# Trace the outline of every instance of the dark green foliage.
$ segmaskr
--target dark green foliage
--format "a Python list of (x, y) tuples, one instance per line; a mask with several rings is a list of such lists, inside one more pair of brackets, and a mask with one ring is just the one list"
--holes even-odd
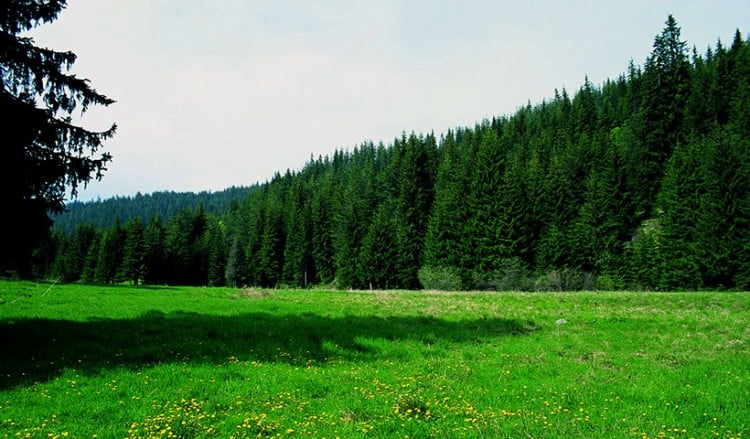
[(336, 270), (334, 262), (333, 227), (335, 194), (338, 188), (334, 186), (333, 172), (329, 168), (314, 184), (316, 189), (312, 192), (310, 213), (312, 256), (318, 281), (327, 284), (334, 281)]
[(96, 267), (94, 271), (94, 282), (105, 284), (123, 281), (120, 268), (123, 261), (124, 251), (124, 246), (126, 238), (126, 233), (118, 218), (112, 226), (103, 232), (98, 242), (98, 247), (96, 255)]
[(333, 246), (334, 250), (333, 258), (336, 269), (336, 279), (340, 286), (355, 287), (366, 287), (363, 277), (367, 274), (362, 272), (362, 265), (359, 260), (362, 255), (361, 247), (364, 237), (367, 233), (375, 211), (377, 209), (376, 150), (372, 144), (366, 144), (352, 153), (350, 163), (341, 163), (343, 174), (343, 187), (339, 193), (334, 194)]
[(176, 215), (183, 209), (193, 209), (201, 205), (207, 213), (222, 214), (230, 210), (233, 203), (237, 203), (258, 189), (258, 184), (246, 187), (231, 187), (221, 191), (213, 192), (204, 191), (199, 193), (166, 191), (147, 194), (138, 193), (133, 196), (118, 196), (103, 200), (97, 200), (86, 202), (74, 201), (67, 204), (65, 212), (52, 214), (51, 218), (54, 222), (54, 229), (70, 233), (81, 223), (90, 224), (98, 228), (108, 227), (118, 216), (124, 223), (139, 215), (145, 223), (157, 216), (165, 219)]
[[(471, 128), (450, 129), (438, 142), (434, 135), (401, 134), (389, 147), (366, 142), (349, 152), (338, 150), (330, 157), (313, 159), (299, 172), (286, 171), (215, 212), (191, 205), (164, 216), (166, 227), (157, 216), (143, 230), (143, 254), (140, 258), (137, 221), (103, 227), (82, 226), (55, 234), (45, 253), (58, 252), (50, 274), (69, 280), (134, 282), (272, 287), (282, 285), (301, 287), (318, 284), (343, 288), (469, 288), (513, 290), (750, 288), (750, 44), (737, 33), (730, 49), (719, 44), (703, 56), (694, 51), (690, 60), (675, 20), (670, 16), (642, 70), (631, 62), (626, 73), (597, 87), (586, 78), (572, 98), (564, 88), (550, 101), (522, 107), (512, 116), (493, 118)], [(139, 196), (125, 204), (97, 202), (107, 213), (117, 204), (133, 212), (151, 205), (157, 197)]]
[(398, 232), (403, 227), (401, 223), (403, 219), (398, 213), (394, 214), (395, 207), (384, 202), (375, 214), (366, 234), (363, 239), (359, 257), (359, 271), (361, 278), (361, 284), (371, 289), (385, 289), (402, 287), (403, 271), (404, 262), (399, 251), (403, 248), (402, 237)]
[(227, 284), (226, 276), (227, 258), (227, 250), (225, 230), (225, 224), (212, 215), (208, 217), (208, 226), (203, 238), (203, 245), (206, 249), (207, 253), (207, 284), (210, 286), (223, 286)]
[(642, 208), (653, 202), (658, 191), (658, 183), (663, 176), (665, 166), (673, 150), (685, 137), (685, 129), (683, 122), (688, 94), (690, 69), (688, 62), (685, 42), (680, 39), (680, 30), (671, 14), (667, 20), (665, 28), (661, 34), (656, 36), (651, 56), (647, 59), (643, 76), (642, 105), (639, 122), (643, 156), (639, 167), (640, 171), (639, 190), (639, 202)]
[(145, 247), (144, 226), (140, 216), (136, 216), (125, 224), (125, 236), (123, 254), (123, 259), (121, 267), (121, 278), (129, 281), (136, 285), (142, 280), (144, 275), (146, 258)]
[(165, 228), (160, 216), (157, 215), (150, 220), (144, 231), (144, 266), (143, 279), (144, 283), (153, 284), (160, 284), (166, 282), (165, 240)]
[(258, 285), (275, 287), (282, 279), (283, 258), (286, 238), (284, 220), (283, 203), (277, 186), (274, 190), (268, 192), (266, 199), (266, 206), (262, 220), (263, 222), (263, 232), (260, 238), (260, 245), (254, 259)]
[(207, 235), (209, 230), (207, 215), (200, 205), (197, 209), (186, 209), (180, 212), (177, 216), (170, 218), (165, 227), (164, 250), (165, 273), (164, 280), (167, 284), (184, 285), (206, 285), (208, 281), (208, 256), (209, 252)]
[(464, 221), (467, 212), (464, 208), (464, 198), (468, 185), (464, 172), (465, 166), (462, 162), (463, 157), (455, 139), (453, 132), (449, 131), (443, 140), (440, 151), (442, 158), (437, 174), (434, 191), (435, 195), (431, 213), (427, 227), (423, 260), (426, 266), (460, 267), (464, 254), (464, 250), (461, 240)]
[(245, 276), (245, 265), (246, 265), (242, 248), (239, 237), (235, 236), (232, 240), (229, 249), (224, 274), (227, 285), (231, 287), (238, 287), (242, 283)]
[(103, 132), (93, 132), (72, 124), (71, 115), (84, 113), (93, 105), (107, 106), (115, 102), (94, 90), (86, 80), (69, 73), (77, 57), (71, 52), (60, 52), (35, 46), (33, 40), (21, 34), (39, 25), (54, 21), (67, 4), (64, 0), (40, 1), (3, 1), (0, 5), (0, 125), (1, 138), (0, 161), (5, 169), (0, 174), (0, 185), (3, 189), (3, 210), (13, 215), (3, 215), (0, 225), (0, 273), (8, 270), (17, 271), (22, 275), (29, 274), (32, 249), (47, 237), (51, 223), (47, 216), (48, 212), (62, 212), (65, 208), (65, 199), (68, 189), (74, 198), (80, 185), (85, 185), (93, 178), (100, 179), (111, 157), (108, 153), (100, 152), (104, 140), (115, 134), (115, 125)]
[(68, 282), (76, 281), (82, 277), (87, 256), (97, 236), (97, 230), (92, 226), (83, 224), (79, 224), (75, 232), (68, 237), (59, 232), (55, 234), (54, 239), (57, 245), (57, 253), (52, 268), (53, 272), (63, 281)]
[(417, 273), (422, 264), (425, 236), (427, 232), (429, 216), (434, 197), (434, 187), (437, 147), (434, 136), (430, 135), (423, 138), (411, 134), (407, 141), (402, 140), (395, 145), (394, 172), (398, 191), (395, 208), (398, 213), (394, 221), (384, 224), (388, 226), (396, 226), (398, 243), (400, 280), (398, 286), (416, 289), (420, 287)]
[(470, 244), (464, 265), (472, 268), (475, 273), (489, 272), (497, 268), (501, 260), (509, 256), (509, 250), (501, 241), (500, 230), (503, 226), (501, 214), (503, 207), (502, 191), (506, 152), (502, 149), (498, 135), (490, 126), (486, 125), (481, 130), (478, 152), (472, 165), (474, 169), (473, 177), (470, 186), (470, 191), (467, 195), (467, 201), (470, 214), (466, 224), (467, 230), (464, 236), (469, 239)]
[(740, 259), (750, 235), (747, 231), (747, 208), (750, 197), (750, 158), (746, 142), (722, 129), (717, 129), (699, 141), (694, 141), (676, 150), (671, 159), (659, 198), (659, 205), (663, 227), (662, 239), (664, 243), (661, 249), (664, 262), (661, 286), (665, 288), (708, 287), (734, 287), (736, 276), (748, 261)]

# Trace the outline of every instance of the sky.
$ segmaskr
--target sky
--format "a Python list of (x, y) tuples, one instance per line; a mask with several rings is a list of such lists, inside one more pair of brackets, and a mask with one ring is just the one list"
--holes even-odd
[(118, 101), (114, 105), (90, 109), (78, 123), (91, 130), (103, 130), (117, 122), (118, 134), (103, 145), (114, 157), (101, 181), (92, 180), (77, 198), (82, 201), (160, 191), (215, 191), (267, 181), (276, 171), (300, 170), (311, 157), (330, 155), (337, 149), (350, 150), (366, 141), (388, 145), (403, 132), (442, 134), (451, 128), (469, 126), (494, 116), (512, 115), (519, 107), (554, 97), (554, 90), (566, 88), (572, 96), (587, 76), (594, 85), (624, 74), (630, 61), (642, 66), (669, 13), (673, 14), (682, 30), (682, 39), (702, 53), (719, 40), (729, 46), (736, 30), (750, 32), (750, 1), (647, 0), (613, 1), (575, 0), (371, 0), (70, 0), (58, 19), (28, 32), (38, 45), (79, 55), (71, 73), (90, 80), (96, 90)]

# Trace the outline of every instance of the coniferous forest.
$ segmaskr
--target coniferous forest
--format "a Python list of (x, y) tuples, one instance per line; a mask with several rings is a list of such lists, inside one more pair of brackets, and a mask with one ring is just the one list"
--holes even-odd
[(700, 52), (681, 40), (679, 24), (670, 16), (642, 67), (631, 62), (625, 73), (598, 86), (585, 79), (577, 91), (557, 90), (549, 100), (519, 108), (513, 115), (493, 118), (469, 127), (451, 129), (443, 134), (402, 134), (389, 145), (368, 143), (309, 161), (302, 170), (283, 173), (212, 208), (206, 200), (169, 210), (159, 207), (110, 212), (106, 222), (59, 217), (49, 240), (36, 251), (36, 274), (67, 281), (274, 287), (324, 285), (342, 288), (395, 288), (567, 290), (574, 289), (750, 289), (750, 42), (737, 31), (730, 45), (722, 43)]

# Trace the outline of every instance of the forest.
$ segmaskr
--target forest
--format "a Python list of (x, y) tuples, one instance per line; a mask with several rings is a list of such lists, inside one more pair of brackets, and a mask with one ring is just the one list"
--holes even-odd
[(96, 208), (86, 218), (73, 216), (81, 205), (58, 217), (48, 240), (35, 252), (35, 275), (67, 282), (298, 287), (317, 285), (359, 289), (531, 290), (622, 289), (655, 290), (750, 289), (750, 42), (737, 31), (729, 47), (720, 42), (701, 52), (681, 40), (679, 25), (670, 15), (642, 67), (631, 61), (624, 74), (595, 86), (586, 77), (577, 91), (557, 90), (549, 100), (520, 107), (514, 114), (485, 120), (472, 127), (450, 128), (444, 134), (404, 132), (389, 144), (365, 142), (350, 150), (338, 150), (331, 156), (313, 158), (300, 170), (277, 173), (271, 180), (247, 190), (236, 190), (216, 208), (207, 196), (166, 209), (167, 195), (153, 206), (110, 207), (95, 220)]

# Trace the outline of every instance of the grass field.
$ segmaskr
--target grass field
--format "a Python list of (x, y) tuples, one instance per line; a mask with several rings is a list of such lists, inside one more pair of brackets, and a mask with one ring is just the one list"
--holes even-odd
[(684, 438), (750, 438), (750, 295), (742, 293), (483, 293), (272, 291), (194, 288), (57, 285), (0, 281), (0, 438), (295, 437), (385, 438), (462, 437), (493, 438), (665, 437)]

